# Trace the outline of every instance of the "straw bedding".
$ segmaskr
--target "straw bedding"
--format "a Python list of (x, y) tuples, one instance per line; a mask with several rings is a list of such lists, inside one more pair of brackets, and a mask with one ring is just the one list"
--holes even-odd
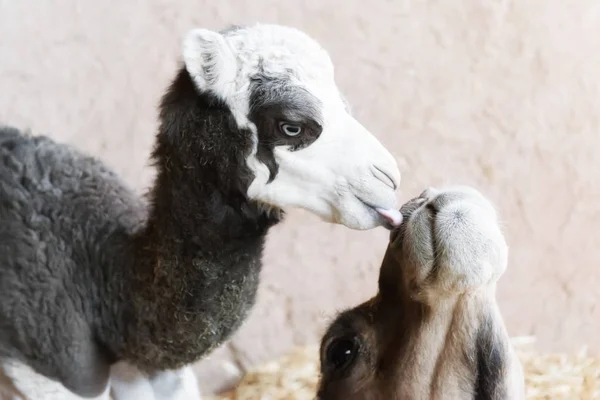
[[(524, 367), (526, 375), (527, 400), (547, 400), (600, 399), (600, 357), (591, 357), (584, 350), (574, 355), (552, 354), (540, 354), (534, 351), (532, 338), (513, 338), (515, 347)], [(312, 346), (295, 349), (278, 360), (265, 363), (246, 375), (236, 389), (212, 400), (313, 400), (319, 372), (318, 363), (318, 347)]]

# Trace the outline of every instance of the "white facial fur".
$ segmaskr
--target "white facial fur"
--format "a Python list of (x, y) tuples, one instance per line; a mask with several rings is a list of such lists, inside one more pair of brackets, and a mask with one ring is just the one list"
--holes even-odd
[[(333, 66), (328, 54), (319, 44), (302, 32), (292, 28), (273, 25), (256, 25), (222, 33), (200, 29), (191, 31), (184, 40), (183, 56), (186, 67), (199, 89), (212, 92), (228, 104), (240, 128), (246, 128), (253, 132), (254, 146), (246, 161), (256, 177), (248, 189), (248, 197), (278, 208), (299, 207), (310, 211), (327, 221), (339, 223), (355, 229), (369, 229), (382, 224), (384, 220), (374, 207), (397, 213), (395, 191), (401, 178), (395, 159), (372, 134), (350, 115), (349, 110), (335, 83)], [(260, 74), (286, 77), (292, 86), (303, 89), (318, 100), (322, 132), (316, 141), (299, 150), (281, 144), (272, 151), (279, 170), (271, 182), (269, 168), (257, 158), (258, 139), (261, 134), (250, 118), (251, 78)]]
[(431, 188), (423, 192), (419, 199), (412, 201), (413, 207), (418, 207), (405, 221), (405, 231), (401, 254), (403, 269), (409, 276), (413, 286), (418, 289), (418, 295), (427, 297), (421, 299), (432, 305), (445, 297), (478, 289), (485, 286), (494, 286), (507, 267), (508, 248), (500, 228), (494, 207), (481, 193), (470, 187), (459, 186), (439, 190)]

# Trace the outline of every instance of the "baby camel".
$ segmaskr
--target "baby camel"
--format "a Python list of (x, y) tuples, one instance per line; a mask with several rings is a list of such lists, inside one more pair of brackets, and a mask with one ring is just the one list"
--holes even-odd
[[(401, 178), (395, 159), (352, 114), (336, 83), (332, 60), (320, 44), (303, 32), (286, 26), (259, 24), (216, 31), (195, 28), (183, 38), (182, 64), (160, 102), (158, 128), (151, 160), (156, 167), (156, 178), (143, 201), (106, 164), (68, 145), (8, 127), (0, 127), (0, 369), (28, 399), (50, 399), (46, 384), (34, 385), (28, 377), (34, 373), (71, 392), (58, 398), (107, 398), (109, 387), (117, 400), (197, 400), (200, 396), (190, 365), (209, 354), (238, 330), (255, 302), (262, 263), (263, 248), (270, 228), (282, 220), (285, 209), (302, 208), (329, 222), (361, 230), (396, 225), (401, 216), (396, 207), (395, 192)], [(140, 370), (135, 379), (120, 371), (123, 364)], [(29, 394), (39, 386), (42, 396)]]
[(495, 300), (496, 283), (506, 269), (508, 248), (499, 226), (494, 206), (480, 193), (469, 187), (452, 187), (444, 190), (429, 189), (400, 208), (405, 222), (390, 234), (390, 242), (380, 270), (378, 295), (368, 301), (339, 315), (323, 338), (321, 348), (321, 378), (318, 394), (318, 400), (351, 399), (377, 400), (410, 399), (524, 399), (524, 381), (522, 368), (511, 347), (504, 323)]

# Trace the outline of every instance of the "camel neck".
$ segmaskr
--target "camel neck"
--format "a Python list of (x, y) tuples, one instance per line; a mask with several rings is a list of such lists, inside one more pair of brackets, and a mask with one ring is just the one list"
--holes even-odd
[(147, 370), (173, 368), (196, 361), (230, 336), (244, 319), (255, 300), (261, 266), (262, 253), (268, 229), (279, 221), (279, 213), (268, 213), (261, 205), (247, 198), (246, 191), (253, 177), (244, 158), (251, 139), (250, 132), (238, 128), (226, 105), (209, 95), (198, 94), (188, 74), (182, 70), (163, 99), (161, 107), (161, 125), (152, 157), (157, 168), (155, 184), (149, 195), (150, 204), (146, 227), (134, 238), (135, 267), (131, 282), (131, 323), (127, 323), (125, 357)]

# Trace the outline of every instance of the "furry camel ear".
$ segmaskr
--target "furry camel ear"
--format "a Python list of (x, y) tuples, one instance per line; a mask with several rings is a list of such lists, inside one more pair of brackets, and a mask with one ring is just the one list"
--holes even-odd
[(203, 29), (194, 29), (187, 33), (183, 41), (183, 59), (186, 68), (200, 90), (210, 90), (219, 95), (227, 97), (228, 88), (234, 87), (237, 69), (237, 61), (234, 53), (222, 34), (214, 31)]

